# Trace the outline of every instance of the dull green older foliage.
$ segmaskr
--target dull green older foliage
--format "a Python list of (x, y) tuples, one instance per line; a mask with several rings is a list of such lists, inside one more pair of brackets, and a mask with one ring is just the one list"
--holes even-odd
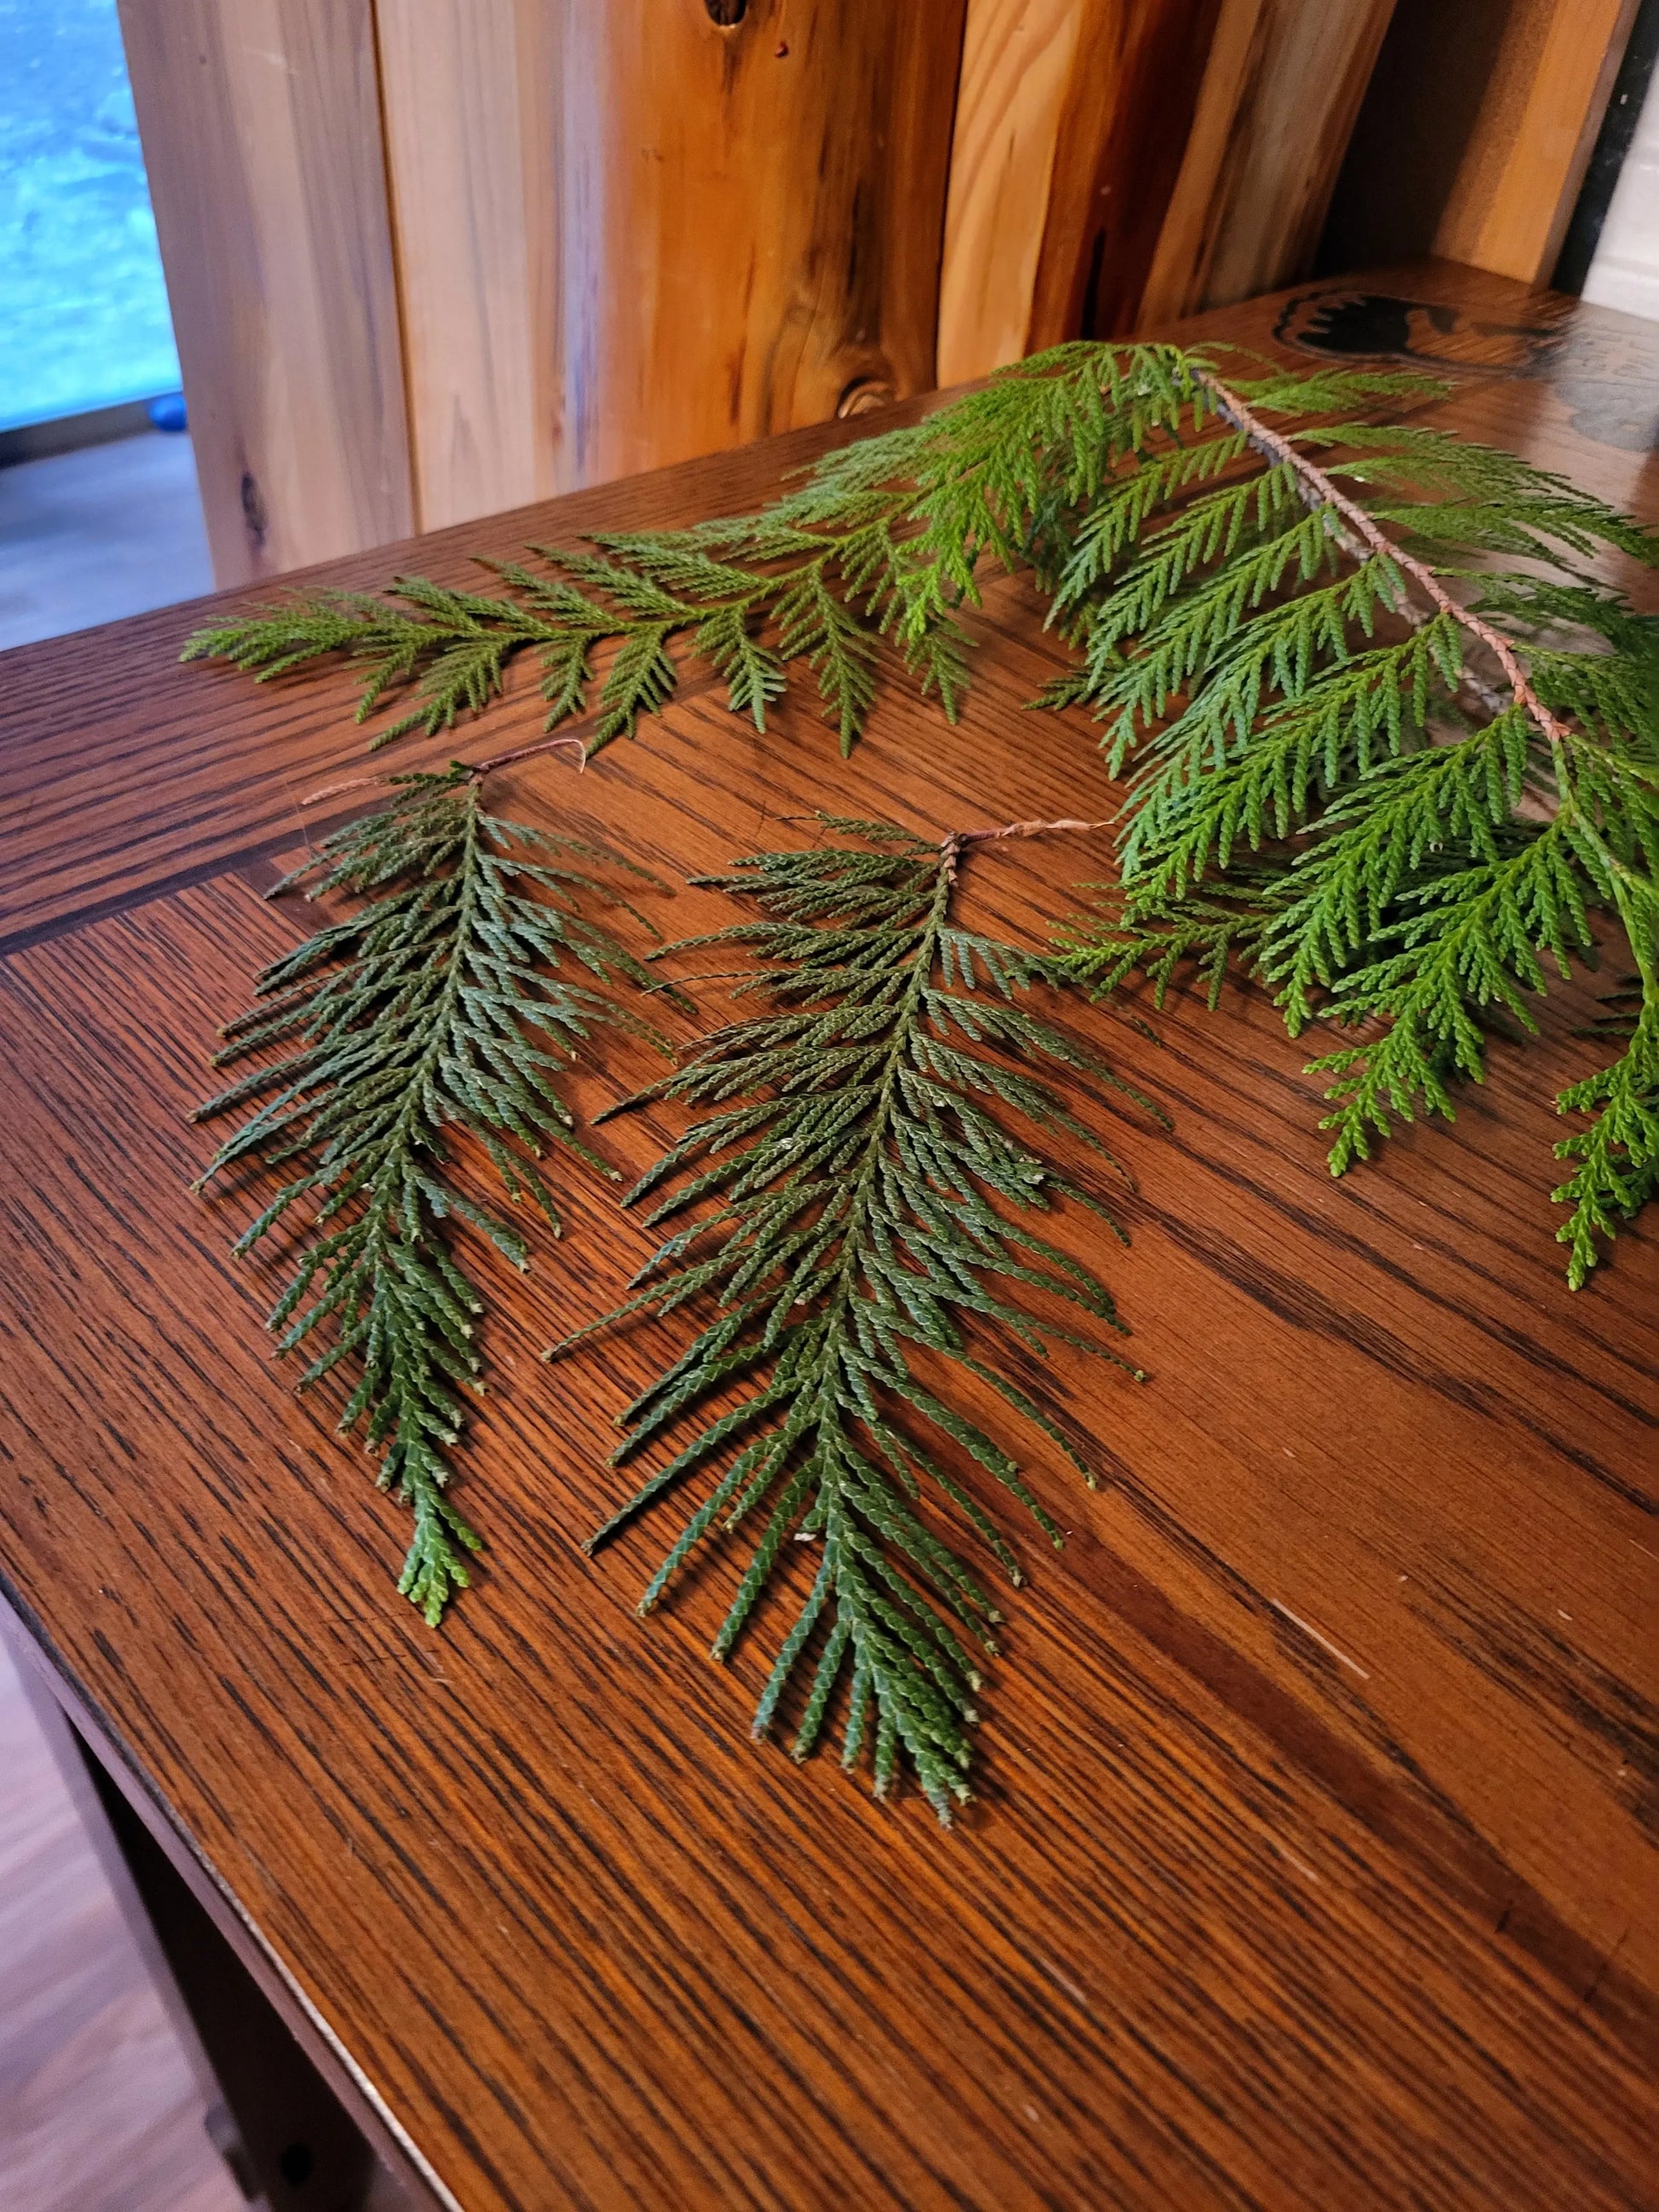
[(952, 893), (967, 836), (932, 846), (885, 824), (829, 820), (859, 845), (757, 855), (714, 883), (757, 900), (764, 916), (684, 946), (732, 947), (757, 962), (738, 987), (764, 1010), (707, 1036), (684, 1066), (643, 1094), (706, 1109), (624, 1200), (671, 1230), (617, 1310), (574, 1334), (551, 1357), (635, 1315), (699, 1310), (688, 1347), (624, 1412), (617, 1463), (654, 1448), (661, 1462), (592, 1540), (593, 1546), (683, 1484), (702, 1493), (640, 1603), (648, 1613), (698, 1546), (747, 1538), (745, 1566), (713, 1650), (726, 1657), (796, 1544), (810, 1546), (814, 1572), (780, 1645), (753, 1723), (757, 1738), (793, 1711), (795, 1757), (805, 1758), (838, 1711), (845, 1766), (869, 1753), (878, 1796), (908, 1763), (941, 1820), (968, 1795), (974, 1696), (1000, 1616), (980, 1576), (936, 1530), (935, 1507), (951, 1508), (1012, 1583), (1022, 1579), (1014, 1552), (960, 1473), (969, 1460), (1004, 1486), (1057, 1546), (1059, 1528), (1006, 1449), (916, 1367), (918, 1348), (983, 1384), (1092, 1485), (1082, 1439), (1105, 1415), (1073, 1422), (1006, 1372), (1009, 1344), (1041, 1358), (1056, 1340), (1127, 1366), (1102, 1331), (1123, 1333), (1109, 1291), (1032, 1220), (1069, 1200), (1121, 1232), (1102, 1199), (1044, 1158), (1015, 1125), (1066, 1134), (1109, 1160), (1098, 1136), (1036, 1069), (1136, 1099), (1097, 1052), (1021, 1001), (1030, 987), (1055, 981), (1053, 962), (965, 930), (952, 916)]
[(483, 1304), (452, 1250), (451, 1221), (469, 1223), (522, 1269), (529, 1252), (520, 1231), (467, 1195), (456, 1176), (451, 1136), (462, 1132), (483, 1146), (509, 1200), (530, 1200), (556, 1233), (559, 1218), (540, 1162), (550, 1147), (562, 1148), (608, 1176), (616, 1174), (580, 1139), (555, 1081), (578, 1044), (598, 1029), (619, 1025), (664, 1042), (612, 995), (618, 982), (650, 988), (652, 979), (630, 953), (583, 912), (598, 890), (589, 871), (614, 856), (486, 813), (474, 779), (461, 769), (400, 779), (392, 805), (341, 830), (276, 889), (350, 894), (363, 902), (264, 972), (253, 1011), (227, 1026), (219, 1065), (281, 1048), (197, 1111), (201, 1120), (261, 1102), (216, 1152), (203, 1183), (242, 1165), (286, 1178), (234, 1249), (246, 1253), (301, 1209), (292, 1280), (270, 1318), (282, 1352), (312, 1352), (301, 1389), (346, 1363), (357, 1379), (338, 1424), (384, 1449), (378, 1480), (413, 1509), (416, 1528), (398, 1587), (434, 1626), (481, 1541), (450, 1500), (448, 1457), (463, 1425), (463, 1394), (483, 1394), (474, 1328)]

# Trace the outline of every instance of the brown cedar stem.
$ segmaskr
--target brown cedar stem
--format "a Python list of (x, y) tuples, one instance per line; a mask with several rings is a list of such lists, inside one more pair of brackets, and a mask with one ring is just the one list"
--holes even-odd
[[(575, 748), (578, 770), (585, 767), (587, 756), (583, 740), (573, 734), (561, 734), (506, 752), (474, 764), (452, 763), (466, 766), (466, 781), (475, 782), (500, 768), (560, 748)], [(303, 796), (299, 804), (308, 806), (352, 790), (371, 787), (389, 787), (407, 779), (402, 775), (356, 777), (320, 787)]]
[(996, 827), (953, 831), (942, 840), (939, 848), (942, 866), (949, 878), (954, 881), (962, 849), (971, 843), (1019, 837), (1028, 837), (1058, 832), (1085, 832), (1112, 827), (1109, 821), (1089, 821), (1067, 817), (1047, 821), (1026, 820)]
[(1395, 543), (1365, 511), (1288, 439), (1266, 424), (1237, 394), (1207, 371), (1194, 369), (1195, 380), (1209, 392), (1221, 412), (1264, 456), (1287, 465), (1296, 477), (1346, 522), (1363, 545), (1395, 563), (1441, 611), (1486, 647), (1498, 663), (1516, 703), (1523, 708), (1553, 748), (1566, 743), (1570, 732), (1537, 696), (1507, 637), (1452, 597), (1433, 571)]

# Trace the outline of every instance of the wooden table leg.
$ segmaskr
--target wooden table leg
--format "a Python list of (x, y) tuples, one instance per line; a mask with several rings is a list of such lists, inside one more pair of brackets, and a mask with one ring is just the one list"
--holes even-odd
[(413, 2201), (380, 2161), (364, 2136), (56, 1698), (25, 1638), (10, 1621), (3, 1624), (27, 1698), (204, 2094), (209, 2134), (249, 2202), (285, 2212), (412, 2212)]

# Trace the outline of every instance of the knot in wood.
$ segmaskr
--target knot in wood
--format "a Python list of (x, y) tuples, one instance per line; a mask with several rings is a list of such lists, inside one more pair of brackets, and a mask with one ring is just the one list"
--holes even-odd
[(878, 378), (866, 378), (854, 380), (845, 388), (836, 404), (836, 415), (838, 419), (854, 417), (885, 408), (895, 401), (896, 395), (892, 383)]

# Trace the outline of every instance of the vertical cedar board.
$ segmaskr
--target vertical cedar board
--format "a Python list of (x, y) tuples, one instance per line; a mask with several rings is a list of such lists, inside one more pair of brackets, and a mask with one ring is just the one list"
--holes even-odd
[(940, 305), (939, 356), (941, 382), (962, 381), (1072, 335), (1114, 335), (1267, 289), (1297, 275), (1309, 258), (1394, 0), (969, 0), (953, 152)]
[(371, 0), (120, 0), (120, 15), (177, 337), (215, 574), (222, 588), (401, 538), (413, 527), (396, 289), (386, 208)]
[(1636, 0), (1510, 0), (1500, 47), (1432, 240), (1434, 252), (1528, 283), (1547, 282), (1565, 231), (1628, 33)]
[(519, 0), (483, 11), (448, 0), (378, 0), (388, 152), (407, 339), (410, 418), (421, 523), (427, 528), (728, 446), (933, 385), (939, 264), (964, 0), (927, 0), (898, 11), (871, 0), (754, 0), (734, 25), (717, 25), (701, 0), (612, 0), (601, 10), (566, 0)]
[(1298, 277), (1310, 263), (1333, 189), (1395, 3), (1392, 0), (1224, 0), (1185, 154), (1139, 311), (1142, 324), (1237, 302)]
[(1453, 9), (1439, 0), (1397, 0), (1335, 188), (1319, 265), (1328, 270), (1431, 252), (1527, 283), (1547, 282), (1552, 273), (1626, 42), (1635, 0), (1463, 0)]

